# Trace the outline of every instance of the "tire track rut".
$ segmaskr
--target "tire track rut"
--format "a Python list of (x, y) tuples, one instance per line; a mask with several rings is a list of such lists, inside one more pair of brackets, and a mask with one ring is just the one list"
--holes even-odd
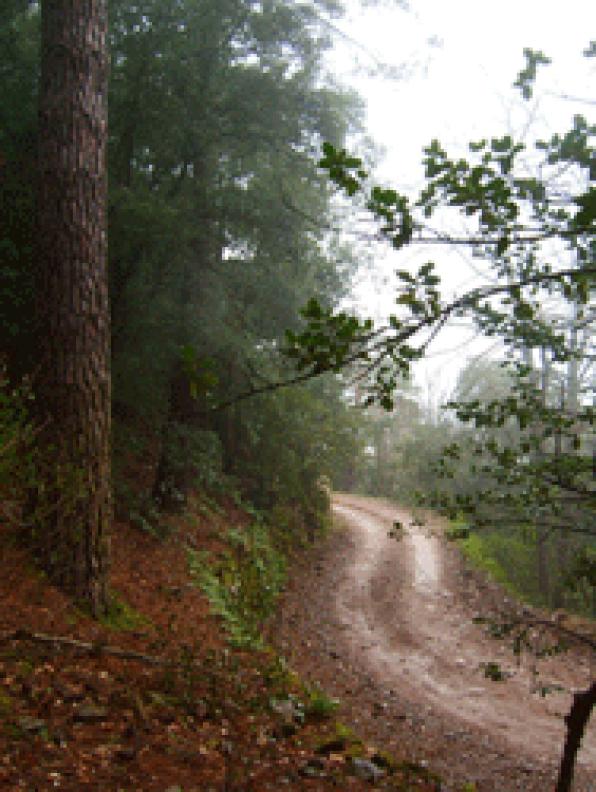
[[(457, 552), (442, 539), (437, 521), (426, 527), (411, 525), (411, 513), (383, 500), (338, 494), (333, 499), (334, 515), (341, 526), (293, 572), (274, 630), (276, 644), (292, 666), (342, 700), (341, 717), (378, 745), (406, 758), (415, 758), (439, 772), (454, 790), (465, 781), (475, 781), (480, 792), (519, 790), (545, 792), (552, 789), (564, 735), (564, 715), (568, 710), (572, 690), (587, 686), (595, 671), (593, 654), (579, 648), (541, 663), (543, 679), (561, 684), (567, 692), (542, 698), (531, 691), (534, 676), (528, 659), (518, 666), (507, 644), (491, 639), (471, 620), (476, 608), (487, 599), (505, 598), (494, 585), (478, 583), (466, 570)], [(591, 723), (579, 756), (576, 792), (596, 792), (596, 724)], [(510, 675), (503, 683), (486, 680), (480, 664), (495, 660)], [(387, 535), (396, 519), (407, 527), (399, 542)]]

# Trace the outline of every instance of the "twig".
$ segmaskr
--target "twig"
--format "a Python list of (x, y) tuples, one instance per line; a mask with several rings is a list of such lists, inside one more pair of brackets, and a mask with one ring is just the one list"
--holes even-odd
[[(472, 289), (443, 307), (438, 314), (426, 315), (403, 327), (399, 333), (389, 326), (383, 327), (355, 340), (360, 346), (355, 352), (345, 358), (340, 367), (344, 368), (363, 359), (368, 355), (375, 353), (382, 354), (389, 341), (392, 346), (405, 342), (419, 332), (430, 327), (432, 341), (432, 327), (437, 324), (441, 326), (455, 314), (472, 308), (479, 302), (515, 289), (535, 285), (539, 285), (578, 275), (589, 276), (596, 274), (596, 267), (586, 267), (581, 270), (574, 268), (548, 273), (544, 273), (509, 283)], [(291, 376), (287, 379), (270, 382), (250, 389), (230, 398), (214, 404), (203, 412), (208, 413), (222, 411), (239, 402), (261, 395), (306, 382), (325, 373), (338, 371), (336, 364), (331, 362), (320, 367), (313, 364), (306, 370)], [(378, 362), (373, 361), (372, 369)]]
[(525, 610), (522, 613), (523, 621), (533, 626), (540, 626), (548, 628), (563, 635), (569, 639), (577, 642), (584, 643), (592, 649), (596, 651), (596, 641), (587, 635), (568, 628), (557, 621), (551, 621), (546, 619), (542, 619)]

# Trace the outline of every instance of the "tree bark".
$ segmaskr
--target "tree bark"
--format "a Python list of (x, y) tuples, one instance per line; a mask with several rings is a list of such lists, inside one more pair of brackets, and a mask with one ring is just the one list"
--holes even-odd
[(39, 118), (38, 293), (39, 366), (36, 381), (36, 405), (44, 430), (40, 436), (40, 463), (33, 501), (34, 542), (50, 578), (75, 597), (87, 603), (96, 616), (106, 609), (110, 514), (110, 334), (107, 265), (107, 83), (108, 77), (107, 22), (107, 0), (46, 0), (42, 4), (42, 53)]

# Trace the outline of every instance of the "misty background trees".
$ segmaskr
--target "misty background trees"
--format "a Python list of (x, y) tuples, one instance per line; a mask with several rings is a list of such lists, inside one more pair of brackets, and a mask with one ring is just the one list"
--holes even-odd
[[(357, 450), (354, 420), (343, 397), (341, 383), (330, 376), (287, 392), (275, 392), (219, 410), (214, 407), (289, 370), (279, 351), (285, 329), (300, 324), (299, 308), (313, 292), (332, 307), (348, 292), (355, 263), (339, 232), (328, 231), (333, 216), (332, 189), (316, 164), (323, 140), (341, 141), (361, 134), (362, 110), (358, 97), (335, 83), (323, 67), (323, 56), (331, 45), (328, 18), (341, 10), (338, 2), (269, 4), (191, 0), (134, 4), (110, 2), (109, 46), (111, 50), (108, 205), (113, 435), (111, 446), (116, 517), (134, 520), (143, 530), (160, 531), (159, 510), (182, 509), (192, 486), (214, 491), (239, 491), (259, 508), (273, 509), (290, 532), (312, 535), (327, 519), (327, 505), (318, 481)], [(14, 1), (2, 8), (0, 169), (2, 181), (0, 216), (3, 405), (2, 448), (24, 443), (19, 471), (15, 456), (3, 481), (7, 498), (23, 505), (31, 494), (54, 491), (40, 484), (39, 434), (24, 431), (28, 421), (20, 406), (31, 381), (47, 414), (39, 420), (52, 428), (55, 438), (100, 436), (101, 414), (85, 411), (85, 426), (70, 432), (80, 411), (62, 394), (52, 410), (48, 392), (36, 384), (58, 369), (88, 385), (86, 367), (98, 364), (99, 337), (93, 351), (82, 347), (92, 336), (78, 329), (79, 301), (101, 308), (91, 279), (80, 293), (69, 281), (83, 264), (90, 264), (89, 278), (103, 271), (81, 251), (70, 261), (73, 240), (56, 236), (65, 216), (74, 234), (101, 227), (101, 206), (76, 200), (51, 170), (51, 152), (72, 152), (77, 168), (67, 159), (65, 173), (88, 175), (87, 156), (70, 126), (72, 99), (106, 95), (102, 87), (91, 83), (94, 71), (75, 64), (76, 86), (58, 78), (54, 92), (39, 78), (42, 48), (53, 57), (63, 52), (41, 28), (40, 4)], [(56, 558), (58, 543), (39, 504), (29, 504), (45, 559)], [(90, 492), (109, 489), (109, 476), (96, 455), (97, 480), (78, 482), (79, 464), (63, 476), (64, 484)], [(64, 139), (37, 106), (41, 95), (42, 107), (56, 108), (68, 115)], [(60, 312), (69, 333), (56, 333), (51, 319), (70, 291), (77, 304)], [(78, 35), (83, 20), (58, 11), (67, 36)], [(85, 213), (83, 226), (68, 212), (71, 199)], [(44, 255), (46, 280), (38, 279), (38, 240)], [(39, 358), (41, 342), (52, 344), (51, 355)], [(55, 504), (46, 504), (56, 521), (60, 494), (55, 492)], [(36, 193), (40, 172), (46, 190)], [(91, 174), (100, 186), (105, 174)], [(95, 9), (105, 23), (105, 9)]]
[[(306, 330), (290, 337), (290, 352), (301, 368), (335, 366), (339, 357), (360, 362), (359, 386), (368, 400), (395, 410), (393, 420), (377, 415), (369, 432), (368, 463), (361, 472), (360, 485), (367, 491), (438, 508), (470, 533), (463, 549), (519, 594), (548, 607), (566, 607), (594, 615), (595, 549), (593, 307), (595, 207), (593, 125), (577, 114), (570, 129), (542, 140), (519, 142), (511, 135), (469, 142), (469, 158), (450, 157), (437, 139), (425, 148), (426, 185), (414, 198), (371, 182), (359, 158), (328, 145), (322, 164), (345, 194), (364, 194), (368, 209), (378, 223), (380, 237), (397, 250), (417, 245), (431, 246), (436, 261), (454, 246), (469, 250), (479, 269), (479, 285), (451, 298), (445, 296), (435, 261), (396, 273), (400, 282), (395, 311), (383, 326), (311, 307)], [(403, 398), (408, 395), (407, 379), (413, 362), (424, 357), (435, 336), (453, 318), (470, 320), (480, 333), (499, 340), (490, 356), (471, 359), (461, 373), (444, 412), (417, 410), (404, 422)], [(526, 100), (532, 98), (537, 65), (551, 63), (542, 53), (525, 50), (526, 65), (514, 83)], [(455, 207), (464, 218), (456, 234), (440, 223), (442, 214), (452, 218)], [(583, 55), (593, 57), (590, 46)]]

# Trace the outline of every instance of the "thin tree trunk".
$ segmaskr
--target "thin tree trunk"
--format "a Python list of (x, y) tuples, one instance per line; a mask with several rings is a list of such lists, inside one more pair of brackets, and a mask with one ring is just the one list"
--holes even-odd
[(162, 445), (157, 467), (152, 496), (160, 507), (168, 511), (179, 509), (184, 506), (195, 476), (189, 449), (189, 433), (196, 424), (198, 405), (191, 392), (190, 380), (181, 361), (175, 361), (172, 366), (169, 385), (168, 413), (162, 429)]
[[(569, 551), (569, 537), (568, 532), (564, 530), (557, 531), (556, 544), (556, 585), (553, 592), (552, 608), (557, 609), (565, 608), (565, 595), (566, 591), (565, 582), (565, 577), (567, 570)], [(554, 436), (554, 450), (555, 458), (560, 460), (563, 451), (562, 446), (562, 433), (559, 429)], [(566, 408), (565, 382), (561, 383), (559, 407), (562, 415)]]
[[(192, 394), (189, 376), (184, 367), (182, 360), (179, 356), (172, 361), (170, 375), (168, 409), (162, 429), (162, 446), (158, 462), (152, 495), (159, 506), (166, 510), (174, 510), (184, 505), (197, 474), (190, 459), (185, 463), (185, 455), (188, 444), (187, 432), (204, 427), (205, 420), (199, 417), (201, 405)], [(195, 257), (184, 262), (179, 283), (177, 299), (178, 313), (177, 341), (181, 352), (186, 345), (193, 346), (193, 325), (196, 320), (197, 307), (205, 269), (215, 263), (221, 263), (223, 243), (217, 233), (216, 222), (204, 222), (195, 244)], [(214, 179), (215, 164), (198, 158), (193, 164), (195, 179), (198, 185), (194, 198), (199, 215), (201, 207), (211, 207), (207, 189)]]
[[(540, 523), (537, 527), (537, 571), (539, 592), (547, 607), (551, 607), (550, 563), (549, 542), (549, 531)], [(541, 379), (540, 386), (544, 408), (548, 403), (548, 393), (550, 381), (550, 362), (548, 358), (546, 349), (543, 346), (540, 351)], [(546, 450), (544, 443), (538, 453), (539, 456), (545, 456)]]
[(36, 401), (39, 417), (47, 427), (41, 435), (41, 480), (36, 486), (32, 517), (35, 541), (42, 563), (54, 581), (89, 606), (96, 615), (106, 610), (109, 527), (111, 519), (110, 478), (110, 336), (108, 294), (106, 210), (107, 204), (107, 0), (48, 0), (42, 3), (42, 51), (39, 132), (40, 174), (38, 216), (39, 373), (36, 382)]

